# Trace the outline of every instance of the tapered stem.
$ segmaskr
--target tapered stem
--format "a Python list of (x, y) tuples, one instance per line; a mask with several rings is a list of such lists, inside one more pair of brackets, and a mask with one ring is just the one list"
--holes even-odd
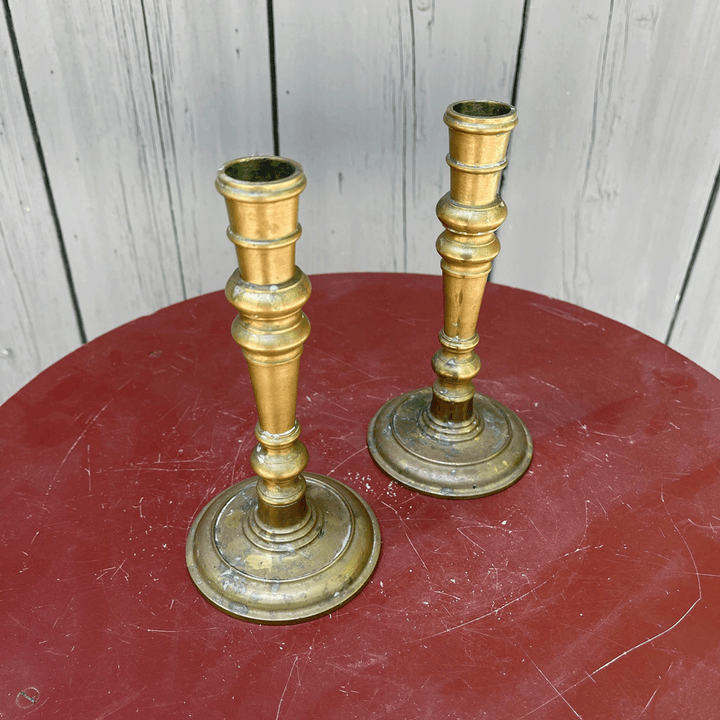
[(449, 128), (450, 151), (446, 159), (451, 171), (451, 190), (438, 203), (436, 213), (445, 228), (435, 245), (442, 258), (441, 264), (444, 288), (444, 325), (439, 337), (442, 346), (433, 357), (432, 365), (438, 377), (434, 384), (429, 419), (441, 424), (464, 424), (472, 421), (474, 389), (472, 380), (480, 370), (480, 361), (474, 350), (478, 340), (476, 327), (487, 278), (500, 247), (495, 231), (506, 218), (507, 208), (497, 193), (502, 171), (507, 163), (506, 154), (510, 133), (517, 123), (515, 108), (502, 103), (486, 101), (457, 102), (446, 110), (444, 120)]
[(227, 235), (235, 245), (239, 266), (226, 285), (226, 297), (240, 311), (232, 326), (232, 335), (242, 349), (247, 361), (259, 418), (255, 433), (259, 443), (251, 454), (252, 467), (259, 477), (257, 520), (271, 528), (291, 527), (305, 523), (308, 513), (303, 472), (308, 462), (307, 450), (299, 440), (300, 428), (295, 416), (300, 355), (311, 328), (301, 308), (310, 296), (310, 284), (306, 275), (295, 266), (295, 243), (302, 232), (297, 220), (299, 195), (307, 183), (298, 163), (278, 158), (252, 157), (227, 163), (219, 170), (216, 187), (225, 198), (230, 224)]

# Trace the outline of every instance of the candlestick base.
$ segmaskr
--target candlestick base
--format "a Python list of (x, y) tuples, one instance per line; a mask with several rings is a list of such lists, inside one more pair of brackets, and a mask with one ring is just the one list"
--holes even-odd
[(473, 402), (473, 411), (469, 420), (462, 423), (436, 421), (429, 412), (432, 395), (432, 388), (424, 388), (396, 397), (384, 405), (371, 421), (368, 432), (368, 447), (373, 458), (382, 470), (402, 484), (421, 493), (445, 498), (472, 498), (486, 496), (503, 490), (519, 479), (530, 464), (533, 450), (532, 440), (523, 422), (510, 410), (495, 400), (476, 393)]
[(303, 472), (307, 485), (307, 513), (299, 524), (280, 529), (264, 525), (257, 515), (257, 475), (230, 487), (208, 504), (195, 520), (189, 532), (186, 548), (186, 560), (191, 577), (202, 594), (214, 605), (228, 614), (256, 623), (283, 624), (302, 622), (331, 612), (351, 600), (368, 582), (379, 559), (380, 549), (379, 525), (372, 511), (362, 498), (346, 486), (331, 478)]

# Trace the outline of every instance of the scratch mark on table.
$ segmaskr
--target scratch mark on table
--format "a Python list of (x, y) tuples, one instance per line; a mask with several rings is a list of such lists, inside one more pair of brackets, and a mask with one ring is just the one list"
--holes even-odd
[(457, 528), (457, 531), (471, 543), (480, 549), (483, 553), (485, 552), (484, 548), (474, 541), (467, 535), (463, 532), (462, 528)]
[[(591, 636), (600, 638), (606, 642), (612, 644), (622, 647), (623, 644), (605, 635), (595, 632), (586, 629), (570, 623), (566, 623), (558, 621), (557, 624), (560, 626), (564, 626)], [(596, 683), (596, 681), (586, 672), (587, 677)]]
[(710, 529), (714, 535), (716, 532), (716, 528), (710, 523), (707, 525), (701, 525), (693, 521), (692, 519), (688, 518), (687, 522), (688, 522), (692, 525), (700, 529), (706, 530)]
[(663, 675), (660, 679), (658, 686), (652, 694), (651, 696), (638, 717), (638, 718), (642, 716), (648, 708), (662, 685), (663, 680), (667, 675), (674, 664), (675, 661), (672, 661)]
[[(692, 407), (688, 407), (683, 405), (679, 405), (680, 408), (689, 410), (693, 412), (714, 412), (720, 410), (720, 406), (716, 406), (708, 408)], [(675, 400), (679, 404), (680, 400)]]
[[(59, 474), (68, 458), (78, 444), (83, 438), (88, 431), (97, 421), (99, 417), (112, 402), (114, 398), (110, 398), (105, 404), (87, 423), (82, 431), (65, 455), (58, 468), (47, 490), (46, 495), (49, 494)], [(119, 390), (130, 382), (128, 380)]]
[[(409, 535), (408, 531), (404, 527), (404, 531), (410, 545), (425, 569), (428, 570), (427, 566), (419, 553), (416, 548)], [(401, 523), (405, 524), (401, 519)]]
[(115, 702), (103, 712), (97, 716), (96, 720), (103, 720), (113, 714), (125, 707), (138, 698), (147, 688), (145, 685), (142, 689), (127, 698)]
[(387, 503), (381, 500), (381, 503), (390, 509), (396, 516), (400, 522), (403, 528), (403, 530), (409, 543), (426, 571), (428, 570), (427, 566), (422, 557), (416, 548), (410, 537), (406, 524), (399, 514), (396, 509), (391, 506)]
[(544, 536), (535, 523), (532, 519), (532, 518), (528, 516), (528, 519), (540, 536), (543, 540), (543, 541), (547, 543), (547, 538)]
[(322, 393), (317, 393), (317, 392), (313, 395), (319, 397), (342, 410), (347, 416), (348, 413), (348, 408), (336, 402)]
[(593, 429), (593, 435), (597, 435), (619, 439), (627, 439), (627, 435), (623, 435), (612, 433), (608, 433), (602, 432), (596, 429)]
[(298, 656), (295, 656), (293, 663), (290, 669), (286, 683), (280, 698), (278, 706), (275, 720), (279, 719), (282, 704), (293, 672), (297, 665), (298, 660)]
[(315, 346), (312, 348), (312, 352), (317, 352), (330, 358), (335, 362), (339, 362), (367, 376), (372, 379), (376, 377), (361, 368), (340, 359), (330, 353), (324, 351)]
[(553, 578), (549, 578), (538, 585), (531, 587), (528, 591), (498, 607), (491, 610), (477, 617), (438, 632), (420, 638), (415, 642), (423, 642), (429, 639), (452, 632), (472, 624), (493, 615), (497, 615), (500, 611), (521, 600), (533, 593), (538, 589), (548, 583)]
[(26, 631), (26, 632), (31, 633), (31, 629), (25, 626), (18, 620), (9, 613), (6, 613), (9, 618), (14, 622), (21, 628)]
[[(613, 664), (624, 657), (645, 646), (654, 642), (658, 639), (671, 631), (683, 622), (683, 621), (703, 598), (701, 581), (696, 561), (687, 541), (679, 530), (676, 524), (665, 505), (664, 490), (661, 488), (661, 499), (665, 510), (671, 523), (680, 537), (688, 552), (694, 568), (693, 574), (696, 578), (698, 586), (698, 596), (681, 617), (668, 627), (643, 641), (624, 651), (591, 672), (586, 674), (591, 680), (595, 675)], [(553, 700), (551, 699), (541, 704), (518, 719), (521, 720), (540, 709)], [(585, 681), (585, 677), (565, 689), (562, 694), (566, 693), (573, 689)]]
[(361, 448), (350, 455), (340, 462), (328, 472), (328, 475), (332, 475), (336, 470), (348, 461), (354, 457), (367, 449), (367, 444)]
[(650, 698), (646, 704), (638, 717), (642, 716), (645, 712), (654, 698), (657, 693), (659, 689), (660, 685), (659, 685), (652, 694)]
[(369, 383), (378, 382), (384, 380), (392, 380), (396, 379), (394, 375), (387, 375), (383, 376), (371, 376), (367, 379), (353, 383), (344, 389), (343, 393), (347, 393), (348, 391), (357, 389), (360, 386)]
[[(471, 525), (463, 525), (461, 529), (484, 528), (494, 530), (500, 530), (505, 532), (509, 534), (512, 532), (512, 529), (507, 527), (502, 523), (495, 525), (487, 523), (478, 523)], [(467, 520), (467, 518), (460, 516), (452, 516), (452, 520), (456, 520), (459, 522), (463, 522)], [(504, 521), (505, 523), (508, 521)]]
[(127, 581), (129, 578), (129, 574), (123, 568), (124, 563), (126, 562), (127, 558), (124, 558), (120, 565), (116, 566), (111, 566), (107, 568), (101, 569), (96, 576), (96, 580), (101, 580), (109, 571), (114, 571), (110, 578), (114, 578), (121, 569)]
[(90, 446), (88, 443), (87, 448), (87, 466), (85, 469), (87, 473), (88, 477), (88, 496), (92, 491), (92, 478), (91, 473), (90, 450)]
[(546, 381), (540, 379), (535, 376), (529, 375), (529, 379), (534, 380), (547, 386), (559, 392), (563, 392), (562, 389)]
[(597, 323), (590, 321), (583, 320), (569, 313), (558, 308), (553, 308), (537, 303), (528, 303), (531, 305), (549, 313), (570, 321), (578, 323), (586, 327), (590, 326), (595, 327), (599, 327)]
[(359, 694), (359, 691), (355, 690), (350, 690), (346, 689), (344, 685), (341, 685), (338, 689), (339, 691), (347, 696), (349, 695), (349, 693)]
[(67, 614), (74, 601), (77, 595), (73, 595), (69, 601), (62, 615), (57, 617), (51, 629), (50, 634), (52, 634), (59, 622), (63, 620)]
[(608, 461), (603, 460), (582, 447), (578, 447), (578, 451), (579, 450), (584, 454), (589, 457), (595, 460), (599, 463), (598, 467), (603, 466)]
[(195, 411), (202, 393), (201, 389), (197, 394), (194, 402), (191, 407), (189, 404), (182, 413), (180, 417), (166, 435), (164, 435), (163, 440), (167, 442), (167, 441), (176, 431), (184, 419), (188, 412)]
[(593, 675), (608, 667), (623, 657), (648, 644), (653, 642), (669, 632), (679, 625), (702, 599), (702, 588), (697, 565), (693, 554), (687, 542), (671, 516), (665, 505), (664, 493), (661, 488), (661, 499), (666, 512), (670, 521), (683, 542), (689, 554), (695, 570), (694, 574), (696, 578), (698, 586), (698, 596), (683, 615), (674, 623), (664, 630), (641, 642), (620, 654), (591, 673)]
[(582, 717), (575, 709), (558, 689), (524, 649), (525, 648), (520, 648), (533, 665), (555, 692), (557, 696), (561, 698), (578, 719), (582, 720)]

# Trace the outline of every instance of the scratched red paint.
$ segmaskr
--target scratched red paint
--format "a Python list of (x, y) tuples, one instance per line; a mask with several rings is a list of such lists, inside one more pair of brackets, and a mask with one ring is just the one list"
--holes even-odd
[(489, 285), (481, 313), (479, 353), (483, 363), (476, 387), (518, 411), (533, 435), (536, 453), (529, 473), (511, 489), (487, 499), (454, 501), (418, 496), (393, 482), (375, 467), (365, 449), (366, 424), (385, 399), (430, 383), (442, 308), (440, 278), (414, 275), (318, 275), (306, 310), (314, 327), (303, 358), (297, 409), (314, 472), (331, 473), (363, 494), (380, 520), (384, 547), (376, 575), (359, 597), (331, 616), (292, 627), (256, 627), (223, 615), (200, 597), (185, 569), (184, 546), (189, 524), (211, 495), (248, 475), (256, 413), (243, 359), (229, 332), (233, 311), (219, 292), (176, 305), (103, 336), (54, 365), (0, 408), (2, 583), (0, 587), (0, 717), (18, 717), (18, 696), (37, 717), (312, 718), (624, 718), (709, 717), (720, 707), (720, 625), (717, 621), (720, 585), (720, 382), (668, 348), (636, 332), (585, 310), (523, 291)]

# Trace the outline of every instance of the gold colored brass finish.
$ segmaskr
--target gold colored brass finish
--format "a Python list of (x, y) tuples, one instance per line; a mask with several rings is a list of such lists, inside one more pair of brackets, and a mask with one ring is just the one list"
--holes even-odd
[(476, 393), (472, 380), (480, 370), (480, 361), (474, 350), (479, 340), (476, 328), (487, 277), (501, 246), (494, 232), (506, 218), (507, 208), (497, 193), (502, 172), (507, 164), (506, 153), (511, 132), (518, 120), (513, 106), (491, 101), (466, 101), (450, 105), (443, 118), (449, 129), (450, 151), (447, 158), (451, 176), (451, 190), (437, 203), (436, 214), (445, 228), (435, 244), (442, 259), (444, 302), (444, 325), (439, 337), (441, 346), (431, 361), (437, 378), (432, 387), (414, 391), (389, 401), (372, 419), (368, 434), (368, 445), (373, 458), (384, 471), (399, 482), (424, 494), (454, 498), (480, 497), (503, 490), (522, 476), (532, 459), (533, 443), (525, 426), (513, 412), (496, 401)]
[(295, 417), (300, 355), (311, 328), (302, 308), (310, 294), (310, 281), (295, 264), (295, 244), (302, 232), (297, 220), (299, 195), (307, 183), (300, 164), (283, 158), (253, 157), (230, 161), (219, 170), (215, 186), (225, 198), (229, 219), (228, 237), (235, 244), (239, 266), (227, 283), (226, 296), (239, 313), (232, 325), (232, 334), (246, 357), (259, 417), (255, 433), (259, 443), (251, 453), (251, 465), (257, 475), (230, 487), (209, 503), (194, 521), (185, 547), (189, 573), (201, 593), (214, 605), (229, 614), (252, 622), (277, 624), (296, 623), (330, 613), (353, 598), (370, 579), (380, 555), (380, 534), (377, 520), (366, 502), (349, 488), (331, 478), (303, 472), (308, 462), (308, 451), (299, 440), (300, 426)]

